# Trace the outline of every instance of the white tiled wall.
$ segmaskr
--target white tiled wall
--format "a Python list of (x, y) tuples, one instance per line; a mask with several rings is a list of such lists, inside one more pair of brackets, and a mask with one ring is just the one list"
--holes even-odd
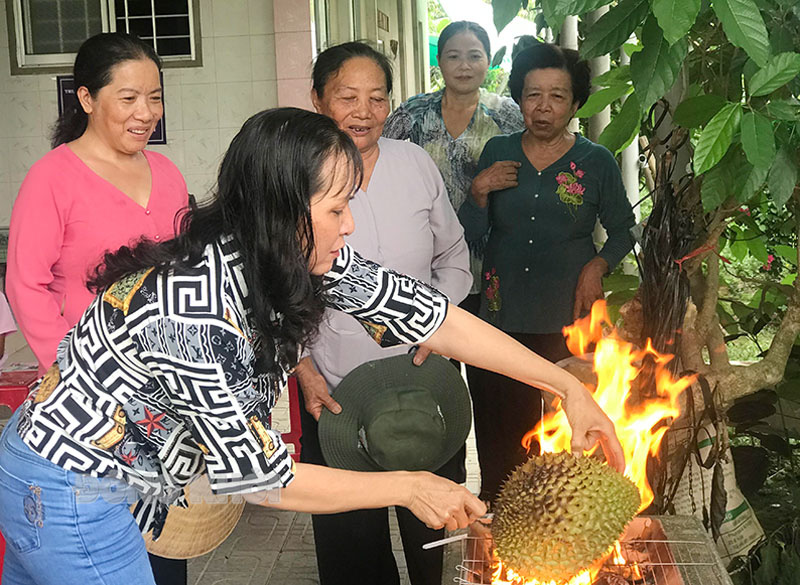
[[(276, 73), (273, 0), (200, 0), (200, 19), (202, 36), (203, 68), (164, 69), (167, 145), (149, 147), (168, 156), (184, 174), (191, 193), (203, 198), (212, 187), (218, 164), (231, 139), (244, 121), (255, 112), (278, 105)], [(0, 0), (0, 148), (0, 226), (8, 225), (14, 198), (28, 168), (49, 149), (49, 130), (57, 115), (55, 76), (47, 75), (10, 76), (9, 42), (6, 26), (6, 0)]]

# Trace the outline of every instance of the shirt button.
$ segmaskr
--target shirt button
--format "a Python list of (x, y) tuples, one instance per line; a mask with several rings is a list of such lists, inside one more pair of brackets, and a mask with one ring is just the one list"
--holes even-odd
[(160, 239), (160, 235), (156, 235), (154, 239), (157, 241), (161, 240)]
[(145, 212), (146, 215), (150, 215), (151, 214), (151, 210), (150, 209), (146, 209)]
[(540, 171), (538, 171), (538, 175), (541, 176), (542, 172)]
[(535, 216), (531, 216), (531, 221), (534, 221), (535, 220)]
[(529, 244), (533, 244), (533, 240), (532, 239), (528, 241)]
[(537, 192), (534, 196), (534, 198), (538, 198), (539, 196), (539, 195)]
[(525, 267), (524, 270), (525, 272), (529, 272), (529, 268), (527, 267)]

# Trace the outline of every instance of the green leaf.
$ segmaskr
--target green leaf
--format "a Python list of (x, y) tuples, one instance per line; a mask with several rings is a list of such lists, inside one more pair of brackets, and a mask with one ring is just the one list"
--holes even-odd
[(709, 212), (718, 208), (728, 197), (730, 188), (729, 175), (728, 170), (721, 165), (717, 165), (707, 172), (703, 177), (701, 188), (701, 198), (704, 211)]
[(496, 52), (491, 62), (491, 67), (497, 67), (501, 64), (507, 50), (507, 46), (503, 46)]
[(754, 74), (750, 81), (749, 87), (751, 96), (760, 96), (767, 95), (786, 84), (796, 77), (800, 72), (800, 54), (792, 52), (787, 52), (774, 56), (764, 67)]
[(649, 12), (649, 0), (622, 0), (614, 6), (593, 25), (588, 31), (580, 49), (581, 55), (585, 60), (591, 58), (607, 54), (617, 49), (626, 42), (635, 29), (643, 22)]
[(791, 196), (797, 182), (797, 176), (798, 170), (793, 159), (786, 147), (780, 149), (769, 172), (768, 183), (770, 195), (776, 207), (780, 211)]
[(576, 112), (575, 117), (580, 118), (588, 118), (598, 113), (615, 101), (631, 92), (633, 88), (629, 85), (620, 85), (602, 89), (592, 93), (585, 104)]
[(737, 240), (730, 245), (730, 250), (733, 257), (739, 261), (743, 260), (746, 256), (748, 252), (748, 248), (747, 243), (741, 240)]
[(730, 147), (733, 136), (739, 125), (742, 113), (740, 104), (728, 103), (709, 121), (699, 138), (694, 158), (694, 169), (696, 174), (702, 174), (718, 163)]
[[(742, 71), (741, 72), (745, 80), (745, 84), (749, 87), (750, 81), (754, 74), (758, 72), (760, 68), (758, 64), (753, 60), (748, 57), (742, 67)], [(741, 88), (739, 87), (733, 90), (734, 92), (738, 91), (741, 92)]]
[(615, 292), (639, 289), (640, 280), (638, 276), (626, 274), (611, 274), (603, 279), (603, 283), (604, 289), (610, 292)]
[(625, 43), (622, 47), (625, 54), (630, 58), (634, 54), (641, 51), (643, 48), (640, 43)]
[(576, 13), (576, 0), (542, 0), (539, 4), (542, 10), (545, 20), (550, 28), (557, 34), (560, 30), (566, 16), (572, 14)]
[(757, 192), (760, 192), (768, 176), (769, 167), (755, 167), (747, 165), (745, 174), (737, 175), (737, 184), (742, 186), (737, 192), (736, 195), (738, 203), (745, 203), (751, 199)]
[(777, 545), (770, 541), (759, 549), (761, 563), (758, 569), (753, 575), (756, 584), (771, 585), (780, 573), (779, 561), (780, 555), (780, 551)]
[(749, 112), (742, 117), (741, 124), (741, 139), (743, 148), (748, 160), (754, 167), (769, 168), (773, 161), (776, 151), (772, 125), (768, 118), (755, 112)]
[(725, 99), (720, 96), (713, 94), (708, 94), (687, 99), (680, 103), (675, 111), (673, 119), (675, 123), (685, 128), (700, 127), (704, 125), (727, 103)]
[(606, 128), (602, 132), (598, 140), (599, 143), (605, 146), (615, 154), (622, 150), (629, 144), (640, 128), (641, 116), (639, 103), (634, 92), (626, 100), (621, 109)]
[(493, 18), (494, 24), (498, 34), (516, 17), (522, 7), (522, 3), (521, 0), (492, 0)]
[(738, 188), (737, 179), (742, 167), (746, 168), (750, 167), (741, 148), (737, 145), (728, 150), (720, 162), (703, 175), (701, 187), (701, 200), (706, 212), (716, 209), (724, 202), (735, 195)]
[[(800, 572), (800, 557), (795, 546), (788, 546), (781, 551), (781, 572), (775, 585), (796, 585), (797, 581), (797, 577)], [(791, 449), (789, 455), (791, 457)]]
[(645, 23), (642, 32), (642, 40), (643, 50), (631, 56), (631, 74), (635, 90), (642, 110), (646, 111), (673, 86), (688, 51), (688, 44), (685, 38), (671, 45), (666, 40), (655, 18), (650, 16)]
[[(766, 264), (769, 260), (769, 253), (763, 240), (762, 235), (752, 230), (745, 230), (745, 238), (751, 255), (761, 262)], [(755, 294), (760, 295), (760, 292)]]
[(611, 293), (606, 297), (606, 303), (609, 305), (621, 306), (633, 298), (636, 294), (636, 290), (624, 290)]
[(598, 9), (610, 3), (612, 0), (577, 0), (576, 5), (576, 10), (572, 14), (576, 15), (581, 16), (587, 13)]
[(575, 15), (579, 16), (610, 3), (611, 0), (542, 0), (539, 4), (547, 24), (552, 30), (558, 33), (562, 26), (567, 15)]
[(664, 34), (665, 39), (672, 45), (687, 34), (695, 22), (701, 6), (701, 0), (653, 0), (652, 9)]
[(620, 85), (625, 86), (629, 85), (631, 82), (630, 65), (624, 65), (622, 66), (616, 67), (593, 79), (593, 84), (597, 86), (611, 87)]
[(794, 121), (800, 119), (800, 104), (794, 100), (775, 100), (769, 102), (766, 107), (767, 113), (772, 117), (779, 120), (790, 121)]
[(765, 24), (757, 6), (753, 0), (714, 0), (713, 9), (723, 26), (723, 30), (732, 44), (743, 49), (760, 67), (766, 66), (770, 53), (769, 40)]
[[(791, 25), (787, 26), (787, 23), (778, 24), (773, 21), (770, 25), (769, 33), (771, 50), (775, 54), (794, 50), (794, 34), (791, 28)], [(766, 9), (768, 13), (771, 7)]]
[(797, 249), (791, 246), (780, 244), (775, 246), (775, 249), (781, 259), (797, 267)]

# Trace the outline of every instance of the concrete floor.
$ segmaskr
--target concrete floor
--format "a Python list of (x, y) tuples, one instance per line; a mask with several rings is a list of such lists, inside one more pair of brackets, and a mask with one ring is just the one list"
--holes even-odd
[[(248, 505), (245, 510), (236, 528), (229, 538), (211, 553), (189, 561), (189, 585), (310, 585), (319, 584), (310, 515), (269, 509)], [(467, 488), (477, 494), (479, 487), (479, 470), (473, 432), (467, 441)], [(401, 576), (401, 585), (409, 584), (399, 533), (394, 514), (389, 513), (393, 548)], [(284, 432), (289, 432), (289, 401), (284, 393), (273, 412), (273, 427)], [(27, 346), (21, 346), (10, 356), (8, 363), (36, 363)], [(10, 414), (9, 408), (0, 405), (0, 431)]]

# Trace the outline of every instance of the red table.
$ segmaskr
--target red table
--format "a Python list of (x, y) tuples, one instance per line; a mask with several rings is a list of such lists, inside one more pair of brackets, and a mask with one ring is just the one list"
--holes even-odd
[[(8, 406), (13, 412), (23, 403), (29, 392), (30, 388), (37, 379), (38, 375), (36, 370), (20, 370), (22, 371), (3, 372), (0, 376), (0, 405)], [(3, 561), (5, 549), (5, 540), (0, 532), (0, 584), (2, 580)]]

